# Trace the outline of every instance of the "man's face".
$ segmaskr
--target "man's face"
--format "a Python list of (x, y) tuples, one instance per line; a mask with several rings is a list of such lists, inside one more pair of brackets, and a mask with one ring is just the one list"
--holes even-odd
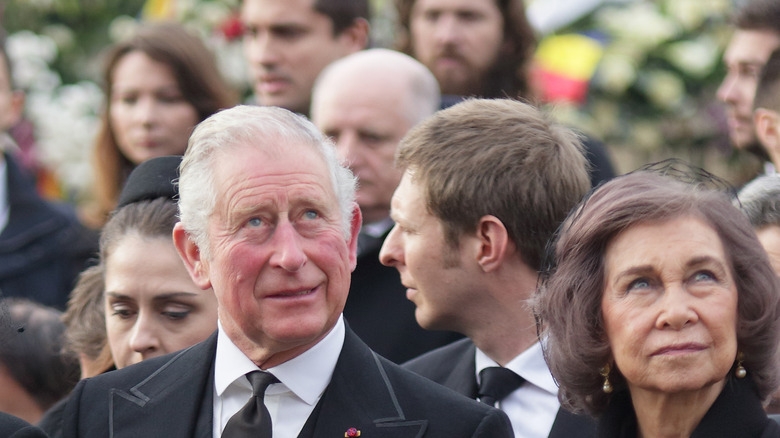
[(311, 347), (331, 330), (344, 307), (356, 259), (355, 250), (360, 217), (356, 206), (349, 240), (343, 235), (342, 218), (327, 167), (320, 155), (307, 145), (285, 143), (264, 151), (252, 146), (239, 146), (217, 157), (215, 168), (217, 203), (209, 220), (208, 237), (211, 253), (203, 263), (203, 269), (217, 296), (220, 321), (233, 342), (258, 364), (267, 367), (286, 361)]
[(408, 93), (401, 81), (388, 78), (383, 88), (372, 85), (363, 87), (362, 81), (343, 81), (339, 83), (329, 83), (319, 92), (312, 111), (313, 123), (336, 143), (338, 154), (350, 167), (359, 180), (359, 186), (356, 196), (365, 222), (369, 223), (384, 219), (389, 215), (390, 199), (401, 178), (401, 171), (394, 166), (394, 154), (401, 139), (411, 127), (412, 123), (404, 114), (409, 108)]
[(481, 88), (481, 82), (484, 76), (496, 63), (503, 41), (503, 18), (495, 0), (417, 0), (413, 6), (410, 25), (413, 55), (433, 72), (439, 83), (443, 94), (466, 95), (479, 95)]
[(335, 60), (362, 48), (362, 41), (357, 41), (349, 28), (334, 36), (332, 19), (312, 9), (314, 0), (244, 0), (241, 12), (241, 19), (245, 29), (244, 50), (249, 66), (255, 94), (260, 104), (270, 106), (278, 106), (304, 114), (308, 113), (312, 86), (317, 76), (326, 65)]
[[(407, 288), (406, 297), (416, 305), (415, 317), (419, 325), (426, 329), (440, 329), (462, 331), (473, 301), (480, 299), (479, 287), (472, 284), (477, 275), (471, 269), (473, 264), (467, 250), (468, 244), (454, 247), (447, 242), (442, 221), (430, 213), (424, 200), (423, 187), (406, 171), (392, 199), (391, 215), (396, 224), (386, 239), (380, 252), (381, 264), (394, 267), (399, 271), (402, 284)], [(469, 240), (468, 235), (461, 240)]]
[(11, 79), (9, 70), (4, 58), (0, 55), (0, 133), (6, 132), (18, 122), (23, 108), (24, 96), (22, 92), (11, 89)]
[(752, 145), (757, 141), (753, 123), (753, 103), (758, 80), (762, 69), (774, 49), (780, 47), (780, 35), (774, 32), (766, 30), (736, 30), (724, 55), (724, 59), (728, 72), (717, 92), (718, 99), (725, 103), (727, 108), (729, 135), (734, 146), (738, 148), (745, 148)]

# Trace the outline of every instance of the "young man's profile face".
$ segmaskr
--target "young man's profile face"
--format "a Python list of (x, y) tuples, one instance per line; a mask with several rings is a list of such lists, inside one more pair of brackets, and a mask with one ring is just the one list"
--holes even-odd
[(753, 103), (759, 76), (763, 67), (773, 50), (780, 47), (780, 35), (769, 30), (741, 30), (737, 29), (733, 36), (724, 55), (724, 59), (728, 72), (717, 92), (718, 99), (725, 103), (727, 112), (729, 135), (734, 146), (738, 148), (746, 148), (756, 143), (756, 136), (753, 121)]

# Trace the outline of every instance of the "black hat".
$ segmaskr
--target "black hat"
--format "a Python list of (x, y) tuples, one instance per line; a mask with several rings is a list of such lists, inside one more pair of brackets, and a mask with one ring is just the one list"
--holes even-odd
[(163, 156), (150, 159), (141, 163), (131, 172), (126, 181), (119, 198), (117, 209), (132, 203), (164, 197), (175, 202), (178, 194), (178, 186), (174, 183), (179, 177), (178, 168), (182, 160), (182, 156)]

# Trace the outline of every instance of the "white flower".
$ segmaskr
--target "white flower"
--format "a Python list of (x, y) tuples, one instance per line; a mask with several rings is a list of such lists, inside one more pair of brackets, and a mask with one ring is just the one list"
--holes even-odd
[(6, 42), (6, 49), (9, 56), (12, 60), (27, 59), (39, 59), (48, 64), (52, 63), (56, 59), (58, 52), (56, 44), (49, 36), (39, 35), (29, 31), (20, 31), (9, 36)]
[(122, 15), (115, 18), (110, 24), (108, 33), (112, 41), (117, 42), (125, 40), (131, 37), (140, 23), (132, 17), (126, 15)]
[(634, 82), (637, 76), (637, 72), (635, 64), (631, 58), (622, 54), (614, 52), (606, 52), (602, 58), (596, 72), (594, 79), (595, 85), (611, 94), (619, 95), (625, 92)]
[(643, 72), (638, 82), (641, 89), (648, 98), (651, 103), (661, 109), (669, 110), (681, 104), (685, 96), (685, 87), (681, 78), (677, 75), (669, 71), (663, 70), (651, 70)]
[(605, 7), (596, 14), (596, 27), (608, 31), (613, 38), (628, 40), (642, 47), (654, 47), (674, 37), (679, 31), (677, 24), (663, 15), (661, 13), (655, 3), (644, 1), (636, 1), (627, 5)]
[(730, 11), (731, 5), (729, 0), (664, 0), (664, 9), (681, 24), (683, 28), (689, 31), (695, 30), (705, 22), (710, 17), (723, 17)]
[(666, 58), (676, 67), (686, 74), (698, 78), (703, 78), (710, 74), (718, 62), (720, 50), (718, 45), (713, 39), (705, 35), (699, 38), (670, 44), (665, 53)]

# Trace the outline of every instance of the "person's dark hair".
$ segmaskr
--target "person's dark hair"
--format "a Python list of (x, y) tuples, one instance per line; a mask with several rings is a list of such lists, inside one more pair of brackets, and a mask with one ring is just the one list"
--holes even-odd
[[(536, 35), (525, 14), (525, 5), (523, 0), (494, 0), (497, 5), (504, 20), (504, 30), (503, 47), (496, 64), (487, 75), (483, 82), (483, 89), (479, 97), (492, 98), (516, 98), (533, 99), (528, 77), (531, 61), (537, 42)], [(411, 19), (413, 6), (417, 0), (395, 0), (398, 13), (398, 32), (397, 49), (411, 56), (415, 57), (411, 33)]]
[(772, 31), (780, 35), (780, 3), (776, 0), (746, 0), (741, 2), (741, 6), (736, 9), (731, 21), (738, 29), (745, 30), (767, 30)]
[(368, 0), (315, 0), (313, 7), (314, 10), (330, 18), (333, 25), (333, 32), (334, 36), (338, 35), (353, 24), (356, 20), (361, 18), (367, 21), (370, 19), (370, 12)]
[(67, 308), (61, 319), (65, 325), (65, 334), (64, 350), (76, 354), (82, 354), (91, 360), (97, 360), (102, 354), (107, 343), (105, 324), (105, 312), (103, 306), (103, 297), (104, 285), (102, 264), (88, 268), (81, 273), (68, 301)]
[[(547, 336), (545, 356), (551, 371), (560, 386), (559, 397), (564, 407), (597, 415), (603, 412), (612, 395), (602, 392), (603, 379), (598, 372), (611, 358), (609, 343), (605, 333), (601, 305), (605, 282), (604, 262), (607, 245), (621, 232), (639, 223), (663, 222), (683, 217), (693, 216), (709, 224), (717, 232), (730, 263), (738, 295), (737, 349), (744, 353), (744, 364), (762, 399), (768, 397), (779, 381), (775, 355), (780, 339), (780, 282), (747, 219), (723, 192), (683, 182), (651, 172), (639, 171), (613, 179), (598, 188), (572, 212), (561, 227), (558, 238), (549, 249), (554, 252), (554, 262), (543, 274), (535, 300), (535, 310), (540, 322), (541, 336)], [(609, 378), (617, 394), (627, 386), (618, 370), (613, 370)]]
[(176, 203), (168, 198), (159, 198), (152, 200), (145, 200), (129, 204), (115, 211), (102, 230), (100, 238), (100, 264), (104, 265), (106, 259), (119, 241), (128, 234), (133, 233), (146, 237), (160, 237), (172, 239), (172, 231), (178, 220), (178, 209)]
[(20, 298), (4, 298), (0, 307), (5, 314), (3, 322), (0, 326), (0, 362), (14, 380), (29, 393), (41, 410), (45, 411), (68, 394), (79, 380), (79, 364), (74, 356), (62, 354), (62, 348), (64, 325), (60, 320), (61, 313), (57, 310), (29, 300)]
[(754, 108), (764, 108), (780, 112), (780, 49), (773, 51), (763, 68), (758, 81), (754, 102)]
[(104, 71), (104, 83), (105, 93), (104, 112), (96, 139), (92, 160), (96, 183), (95, 188), (99, 211), (97, 215), (105, 215), (115, 207), (118, 195), (125, 180), (135, 165), (121, 153), (117, 144), (110, 121), (111, 94), (114, 70), (122, 58), (131, 52), (140, 51), (152, 59), (169, 67), (177, 81), (183, 96), (196, 110), (199, 122), (222, 109), (231, 107), (238, 102), (235, 94), (224, 81), (217, 68), (214, 57), (199, 37), (191, 34), (179, 25), (172, 23), (156, 23), (141, 26), (133, 37), (114, 46), (107, 56)]
[(474, 232), (481, 217), (492, 214), (503, 223), (511, 240), (516, 244), (526, 265), (539, 269), (547, 241), (570, 210), (590, 188), (587, 166), (580, 140), (572, 131), (553, 122), (549, 115), (527, 104), (507, 99), (469, 99), (435, 114), (412, 129), (402, 140), (396, 155), (397, 166), (408, 170), (423, 187), (426, 205), (432, 214), (442, 221), (447, 242), (456, 248), (462, 235)]

